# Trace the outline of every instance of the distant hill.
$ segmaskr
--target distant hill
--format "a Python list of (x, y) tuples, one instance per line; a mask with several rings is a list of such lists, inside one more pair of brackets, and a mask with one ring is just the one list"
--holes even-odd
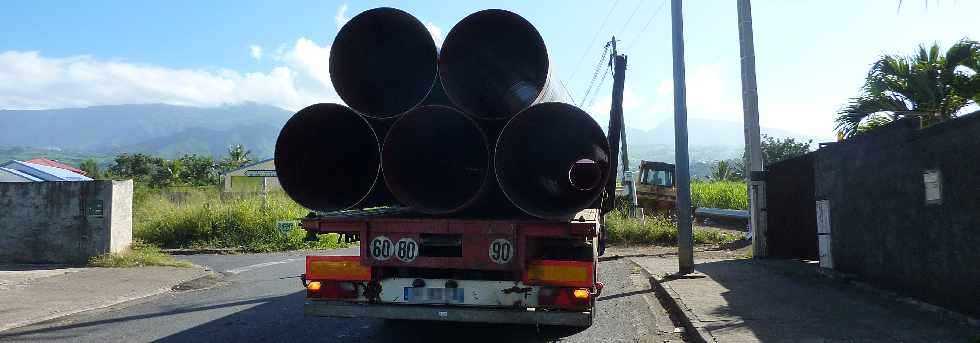
[[(219, 158), (224, 155), (231, 144), (243, 144), (252, 151), (251, 158), (256, 159), (271, 157), (279, 130), (293, 113), (276, 107), (252, 103), (238, 105), (204, 108), (157, 104), (121, 105), (45, 110), (0, 110), (0, 162), (10, 159), (27, 159), (37, 157), (47, 157), (76, 165), (84, 159), (93, 158), (103, 165), (110, 163), (113, 157), (121, 153), (143, 153), (171, 158), (186, 154), (210, 155)], [(689, 143), (693, 174), (703, 175), (712, 161), (741, 157), (744, 143), (742, 123), (692, 118), (689, 122)], [(639, 160), (674, 162), (673, 121), (666, 121), (651, 130), (627, 129), (629, 155), (634, 168)], [(826, 140), (763, 127), (762, 132), (778, 137), (814, 139), (814, 143)]]
[(98, 106), (82, 108), (43, 110), (0, 110), (0, 147), (32, 147), (69, 150), (83, 154), (100, 155), (113, 155), (123, 152), (141, 152), (170, 158), (187, 153), (221, 156), (231, 144), (245, 144), (252, 152), (253, 159), (272, 156), (275, 139), (279, 130), (293, 113), (276, 107), (251, 103), (211, 108), (203, 108), (158, 104)]

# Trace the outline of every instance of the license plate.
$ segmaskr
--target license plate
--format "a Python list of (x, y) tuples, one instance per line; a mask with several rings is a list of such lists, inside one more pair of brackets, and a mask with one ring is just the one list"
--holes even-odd
[(464, 290), (461, 288), (444, 288), (404, 287), (404, 299), (406, 302), (417, 303), (464, 303)]

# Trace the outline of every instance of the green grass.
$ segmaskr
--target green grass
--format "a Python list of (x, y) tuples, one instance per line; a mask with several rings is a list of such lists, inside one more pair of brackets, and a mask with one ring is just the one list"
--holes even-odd
[(105, 267), (120, 268), (150, 266), (165, 266), (186, 268), (192, 266), (190, 262), (176, 260), (171, 256), (162, 252), (156, 247), (137, 240), (132, 245), (130, 251), (123, 253), (109, 253), (93, 257), (88, 261), (88, 265), (92, 267)]
[(746, 185), (744, 182), (726, 181), (707, 181), (695, 180), (691, 182), (691, 197), (692, 205), (696, 207), (703, 207), (729, 209), (747, 210), (749, 203)]
[[(318, 241), (312, 242), (304, 241), (305, 231), (298, 228), (284, 234), (275, 227), (278, 220), (296, 220), (306, 215), (309, 211), (294, 202), (281, 192), (270, 193), (265, 201), (258, 195), (222, 200), (219, 191), (213, 188), (193, 189), (180, 189), (180, 197), (172, 197), (163, 192), (146, 189), (138, 189), (134, 201), (134, 237), (150, 244), (163, 248), (240, 248), (250, 252), (261, 252), (306, 249), (329, 249), (349, 246), (338, 242), (336, 234), (320, 235)], [(180, 198), (175, 203), (174, 198)]]
[[(607, 231), (609, 242), (615, 244), (640, 245), (638, 244), (677, 245), (677, 231), (676, 222), (671, 218), (660, 216), (649, 216), (643, 219), (626, 217), (623, 212), (617, 210), (607, 214), (604, 221)], [(740, 235), (713, 229), (694, 228), (694, 238), (695, 244), (710, 244), (714, 245), (731, 243), (740, 239)]]

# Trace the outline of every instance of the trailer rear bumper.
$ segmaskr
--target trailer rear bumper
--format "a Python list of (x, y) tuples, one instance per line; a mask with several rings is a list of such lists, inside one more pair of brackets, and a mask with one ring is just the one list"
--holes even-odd
[(489, 323), (506, 324), (527, 324), (589, 327), (592, 322), (592, 312), (560, 311), (548, 311), (529, 309), (491, 308), (460, 307), (456, 306), (379, 304), (373, 304), (336, 301), (307, 300), (304, 304), (304, 315), (309, 316), (373, 318), (391, 319)]

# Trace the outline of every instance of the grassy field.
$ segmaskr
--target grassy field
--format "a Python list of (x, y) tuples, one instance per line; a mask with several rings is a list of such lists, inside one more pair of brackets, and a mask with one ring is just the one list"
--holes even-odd
[(304, 241), (305, 231), (298, 228), (284, 234), (275, 227), (278, 220), (295, 220), (305, 216), (309, 212), (279, 192), (270, 193), (265, 201), (258, 195), (222, 200), (218, 190), (213, 188), (181, 189), (177, 192), (138, 188), (134, 197), (134, 238), (161, 248), (240, 248), (250, 252), (261, 252), (304, 249), (328, 249), (348, 246), (337, 242), (337, 234), (319, 235), (319, 241), (313, 242)]
[[(616, 210), (606, 215), (605, 220), (609, 242), (615, 244), (638, 245), (638, 244), (677, 245), (677, 233), (676, 222), (671, 218), (660, 216), (649, 216), (643, 219), (626, 217), (623, 212)], [(738, 240), (742, 237), (738, 234), (711, 229), (694, 228), (694, 238), (695, 244), (727, 244)]]
[(696, 207), (703, 207), (729, 209), (748, 210), (748, 200), (747, 187), (744, 182), (726, 181), (708, 181), (694, 180), (691, 184), (691, 195), (692, 205)]
[(189, 262), (177, 260), (171, 256), (160, 251), (158, 247), (136, 240), (132, 245), (130, 251), (123, 253), (109, 253), (93, 257), (88, 261), (88, 265), (94, 267), (121, 267), (161, 266), (180, 267), (186, 268), (193, 266)]

